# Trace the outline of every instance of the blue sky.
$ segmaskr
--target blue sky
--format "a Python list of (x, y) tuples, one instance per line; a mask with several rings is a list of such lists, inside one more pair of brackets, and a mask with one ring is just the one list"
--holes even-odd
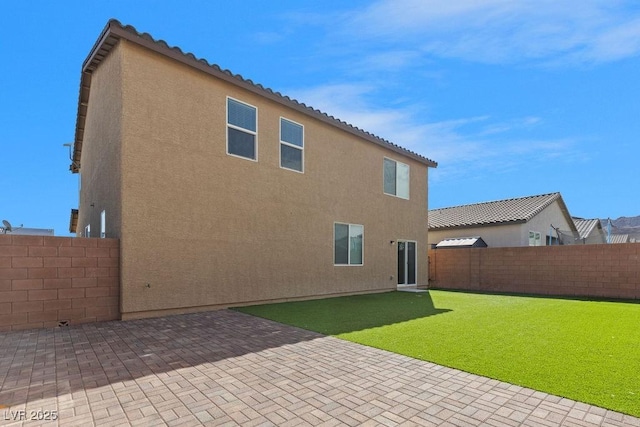
[(502, 0), (258, 1), (112, 1), (99, 3), (68, 1), (4, 1), (0, 22), (2, 165), (0, 175), (0, 218), (25, 227), (54, 228), (57, 235), (68, 235), (69, 210), (78, 206), (78, 176), (70, 174), (68, 152), (63, 143), (73, 142), (81, 65), (109, 18), (114, 18), (216, 64), (439, 162), (439, 168), (430, 171), (429, 204), (433, 208), (560, 191), (572, 215), (590, 218), (640, 215), (640, 143), (640, 3), (613, 0), (576, 2), (542, 0), (517, 2)]

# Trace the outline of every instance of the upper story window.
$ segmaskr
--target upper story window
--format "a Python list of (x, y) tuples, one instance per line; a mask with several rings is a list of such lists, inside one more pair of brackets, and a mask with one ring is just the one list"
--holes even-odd
[(284, 118), (280, 118), (280, 167), (300, 172), (304, 171), (304, 130), (303, 126), (290, 120)]
[(409, 199), (410, 190), (409, 186), (410, 170), (409, 165), (390, 159), (384, 158), (383, 172), (384, 174), (384, 193), (406, 199)]
[(227, 154), (241, 157), (253, 160), (257, 160), (257, 108), (248, 104), (246, 104), (231, 98), (227, 98)]

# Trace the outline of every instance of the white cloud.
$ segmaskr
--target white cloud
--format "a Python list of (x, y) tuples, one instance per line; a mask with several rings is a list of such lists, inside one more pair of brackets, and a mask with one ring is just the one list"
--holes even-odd
[(342, 30), (354, 39), (380, 43), (384, 45), (402, 44), (404, 50), (416, 49), (435, 56), (450, 57), (482, 62), (497, 63), (526, 61), (559, 62), (564, 60), (586, 62), (605, 62), (638, 55), (640, 51), (640, 11), (630, 3), (623, 1), (609, 1), (587, 0), (578, 3), (553, 0), (459, 0), (446, 2), (441, 0), (380, 0), (364, 10), (353, 14)]
[(256, 42), (260, 44), (268, 45), (277, 43), (285, 39), (286, 35), (284, 33), (274, 32), (257, 32), (253, 34), (253, 37)]
[(366, 100), (375, 94), (373, 88), (362, 84), (335, 84), (299, 90), (288, 88), (287, 93), (310, 106), (346, 122), (434, 160), (439, 163), (437, 174), (438, 178), (467, 176), (483, 171), (503, 172), (526, 166), (531, 163), (540, 164), (550, 161), (557, 165), (584, 161), (587, 157), (585, 153), (577, 147), (577, 141), (571, 138), (552, 139), (548, 140), (532, 138), (527, 135), (543, 122), (541, 118), (532, 116), (520, 117), (507, 120), (499, 120), (487, 115), (440, 121), (430, 121), (423, 115), (423, 109), (418, 105), (385, 108), (374, 106)]
[(640, 17), (627, 22), (621, 24), (621, 25), (611, 28), (599, 35), (592, 45), (588, 56), (599, 58), (602, 60), (615, 60), (637, 55), (640, 50)]

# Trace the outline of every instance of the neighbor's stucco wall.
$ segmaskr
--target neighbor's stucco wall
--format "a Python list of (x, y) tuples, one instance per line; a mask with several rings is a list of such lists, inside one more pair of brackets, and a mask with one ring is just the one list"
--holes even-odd
[(436, 244), (447, 238), (466, 237), (473, 237), (478, 236), (482, 237), (489, 247), (498, 247), (521, 246), (521, 224), (508, 224), (510, 225), (489, 226), (466, 228), (462, 228), (446, 230), (429, 230), (429, 244)]
[[(117, 52), (122, 74), (122, 188), (121, 277), (123, 319), (250, 302), (396, 289), (397, 247), (389, 242), (401, 239), (418, 240), (418, 284), (426, 285), (428, 273), (425, 220), (427, 215), (426, 166), (293, 110), (122, 40)], [(226, 99), (228, 95), (258, 108), (258, 162), (226, 155)], [(333, 231), (334, 221), (364, 225), (364, 266), (333, 266)], [(282, 116), (304, 125), (304, 174), (279, 168), (279, 120)], [(383, 194), (383, 160), (385, 156), (411, 165), (410, 201)]]
[(120, 237), (121, 231), (120, 199), (121, 189), (120, 174), (122, 103), (122, 90), (121, 49), (117, 45), (109, 55), (93, 73), (91, 79), (91, 84), (81, 157), (80, 184), (80, 200), (78, 217), (77, 236), (83, 236), (87, 223), (91, 226), (91, 237), (100, 237), (101, 212), (105, 210), (106, 238)]
[(607, 238), (605, 232), (602, 228), (594, 227), (594, 228), (590, 234), (583, 240), (584, 244), (602, 244), (607, 243)]
[[(540, 232), (543, 240), (542, 244), (543, 246), (548, 245), (548, 236), (551, 231), (550, 227), (551, 225), (565, 232), (570, 232), (571, 226), (568, 221), (570, 220), (563, 213), (557, 200), (556, 200), (535, 216), (526, 224), (522, 224), (521, 235), (521, 246), (529, 246), (529, 231)], [(552, 231), (552, 236), (557, 237), (556, 232)]]

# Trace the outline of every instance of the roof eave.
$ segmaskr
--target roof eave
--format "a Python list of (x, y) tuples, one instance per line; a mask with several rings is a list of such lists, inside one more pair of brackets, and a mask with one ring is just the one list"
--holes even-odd
[(102, 60), (107, 56), (120, 39), (125, 39), (223, 80), (302, 113), (406, 157), (410, 158), (429, 167), (436, 168), (438, 164), (434, 161), (411, 151), (403, 148), (363, 130), (281, 94), (226, 70), (222, 70), (219, 66), (209, 64), (205, 59), (197, 59), (192, 53), (185, 53), (177, 47), (171, 47), (165, 42), (161, 40), (157, 41), (146, 33), (140, 34), (131, 26), (124, 27), (118, 20), (111, 19), (105, 27), (83, 63), (76, 126), (72, 163), (69, 169), (74, 173), (79, 172), (85, 122), (91, 82), (91, 74)]
[(70, 219), (69, 232), (72, 233), (76, 233), (79, 211), (78, 209), (71, 209)]
[(498, 226), (505, 225), (513, 225), (520, 224), (528, 222), (523, 219), (517, 219), (519, 220), (505, 221), (495, 222), (472, 224), (457, 225), (451, 226), (447, 226), (433, 227), (429, 226), (429, 231), (437, 231), (459, 229), (470, 229), (482, 227)]
[(571, 230), (574, 234), (574, 236), (579, 236), (579, 233), (570, 213), (560, 193), (556, 193), (559, 195), (556, 199), (558, 202), (561, 210), (564, 215), (567, 222)]

